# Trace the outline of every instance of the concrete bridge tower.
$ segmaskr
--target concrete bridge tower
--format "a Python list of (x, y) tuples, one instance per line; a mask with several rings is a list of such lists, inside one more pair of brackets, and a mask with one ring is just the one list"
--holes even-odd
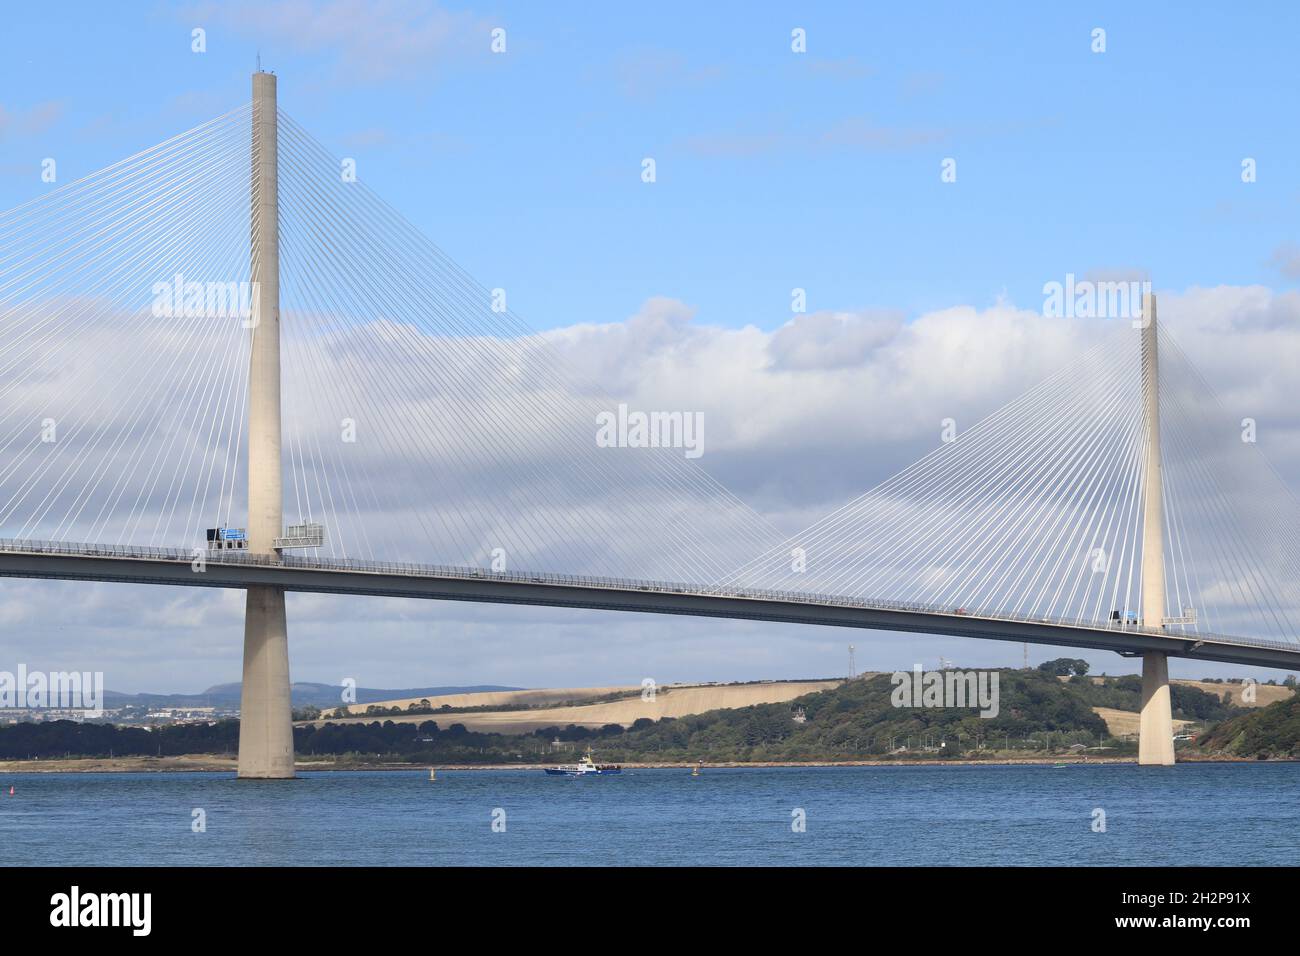
[[(277, 89), (275, 75), (259, 71), (252, 76), (252, 121), (251, 240), (254, 313), (250, 356), (248, 440), (248, 549), (251, 554), (276, 555), (276, 541), (283, 535), (281, 453), (280, 312), (279, 302)], [(239, 778), (281, 779), (294, 777), (294, 761), (286, 618), (284, 589), (251, 585), (247, 590), (238, 766)]]
[[(1156, 297), (1152, 293), (1144, 299), (1141, 335), (1141, 367), (1146, 438), (1146, 456), (1144, 468), (1144, 508), (1141, 588), (1142, 592), (1141, 619), (1144, 627), (1163, 628), (1165, 616), (1165, 596), (1163, 486), (1160, 443), (1157, 312)], [(1139, 765), (1170, 765), (1174, 764), (1173, 731), (1167, 655), (1161, 652), (1145, 652), (1143, 664), (1139, 740)]]

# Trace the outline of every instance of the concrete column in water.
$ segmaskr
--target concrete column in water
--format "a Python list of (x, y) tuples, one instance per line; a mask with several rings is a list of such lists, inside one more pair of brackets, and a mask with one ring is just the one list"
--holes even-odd
[[(275, 555), (275, 540), (282, 536), (280, 333), (278, 231), (278, 160), (276, 76), (260, 71), (252, 76), (252, 271), (254, 311), (250, 358), (248, 440), (248, 548), (251, 554)], [(247, 589), (238, 767), (239, 778), (281, 779), (294, 777), (294, 762), (285, 598), (282, 588), (255, 586)]]
[[(1160, 441), (1157, 312), (1155, 295), (1147, 295), (1143, 304), (1143, 325), (1141, 331), (1141, 367), (1143, 394), (1143, 411), (1147, 439), (1144, 469), (1144, 503), (1142, 569), (1142, 622), (1145, 627), (1164, 627), (1165, 597), (1163, 487)], [(1146, 652), (1143, 656), (1143, 665), (1139, 737), (1139, 765), (1170, 765), (1174, 763), (1173, 731), (1167, 655), (1160, 652)]]

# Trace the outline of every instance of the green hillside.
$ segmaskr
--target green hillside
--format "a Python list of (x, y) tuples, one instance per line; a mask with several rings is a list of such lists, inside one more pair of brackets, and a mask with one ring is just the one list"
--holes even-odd
[(1261, 709), (1234, 717), (1218, 725), (1198, 742), (1199, 748), (1210, 753), (1220, 753), (1241, 757), (1274, 758), (1300, 758), (1300, 694), (1285, 700), (1281, 700)]
[[(985, 719), (973, 708), (904, 708), (892, 706), (891, 695), (895, 686), (888, 675), (877, 675), (780, 704), (769, 704), (636, 724), (629, 731), (601, 742), (601, 751), (611, 759), (747, 761), (843, 759), (884, 755), (905, 745), (914, 753), (921, 748), (932, 756), (955, 756), (980, 749), (1038, 749), (1038, 743), (1060, 748), (1071, 744), (1096, 745), (1106, 734), (1105, 724), (1091, 709), (1083, 688), (1039, 672), (999, 671), (1000, 714)], [(803, 723), (793, 719), (802, 710)]]

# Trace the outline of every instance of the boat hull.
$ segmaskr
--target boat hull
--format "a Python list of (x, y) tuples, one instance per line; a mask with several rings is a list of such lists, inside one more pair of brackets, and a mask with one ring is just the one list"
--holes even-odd
[(550, 775), (578, 777), (600, 775), (612, 775), (621, 773), (621, 768), (611, 769), (581, 770), (572, 770), (557, 768), (545, 768), (545, 774)]

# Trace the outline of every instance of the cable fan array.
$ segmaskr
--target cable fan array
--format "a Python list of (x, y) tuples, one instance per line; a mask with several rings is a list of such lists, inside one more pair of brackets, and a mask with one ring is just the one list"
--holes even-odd
[(1207, 632), (1242, 635), (1293, 642), (1300, 639), (1300, 504), (1259, 448), (1256, 436), (1239, 415), (1229, 414), (1172, 336), (1160, 329), (1160, 389), (1162, 466), (1166, 517), (1166, 564), (1179, 568), (1180, 576), (1167, 580), (1166, 605), (1174, 616), (1189, 607), (1195, 610), (1196, 623), (1177, 627), (1190, 633)]
[[(780, 537), (676, 448), (598, 447), (596, 415), (615, 406), (564, 367), (554, 348), (510, 313), (494, 310), (490, 295), (361, 183), (340, 176), (340, 163), (293, 121), (281, 113), (279, 163), (285, 518), (326, 524), (324, 555), (708, 583)], [(0, 314), (8, 333), (1, 359), (0, 533), (7, 537), (153, 546), (199, 543), (205, 527), (241, 525), (246, 508), (245, 437), (252, 247), (260, 241), (249, 225), (251, 107), (244, 107), (0, 216)]]
[[(190, 541), (203, 522), (239, 514), (244, 505), (238, 471), (247, 377), (247, 329), (239, 311), (239, 291), (249, 273), (249, 107), (244, 107), (0, 215), (0, 319), (6, 334), (0, 352), (0, 532), (7, 537), (126, 544), (171, 544)], [(219, 292), (225, 308), (209, 308), (206, 291)]]
[[(724, 585), (840, 595), (870, 602), (903, 603), (992, 618), (1026, 617), (1104, 627), (1129, 627), (1143, 620), (1141, 603), (1144, 466), (1148, 436), (1142, 413), (1143, 378), (1137, 331), (1120, 327), (1075, 362), (894, 476), (725, 578)], [(1296, 559), (1297, 501), (1218, 403), (1162, 325), (1159, 385), (1162, 446), (1166, 627), (1173, 632), (1232, 633), (1292, 643), (1300, 632), (1300, 563)]]
[(280, 118), (281, 293), (286, 445), (286, 510), (327, 525), (332, 554), (507, 569), (557, 571), (707, 584), (780, 538), (765, 522), (674, 447), (599, 447), (596, 416), (615, 407), (565, 366), (554, 347), (528, 327), (362, 183), (342, 176), (341, 163), (282, 111)]

